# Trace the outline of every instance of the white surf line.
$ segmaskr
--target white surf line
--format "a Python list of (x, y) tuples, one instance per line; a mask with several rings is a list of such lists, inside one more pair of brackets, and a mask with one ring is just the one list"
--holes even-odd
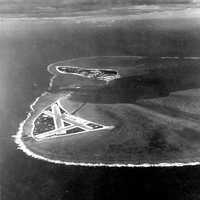
[[(18, 149), (22, 150), (25, 154), (34, 158), (52, 163), (59, 164), (63, 164), (67, 166), (77, 166), (96, 167), (174, 167), (193, 166), (200, 165), (200, 161), (192, 162), (168, 162), (164, 162), (152, 164), (152, 163), (130, 164), (115, 163), (111, 164), (102, 163), (82, 162), (71, 162), (58, 160), (54, 159), (50, 159), (35, 153), (28, 148), (23, 141), (22, 138), (24, 124), (27, 122), (25, 121), (31, 117), (31, 114), (29, 113), (24, 121), (21, 122), (19, 126), (18, 131), (13, 137), (15, 138), (14, 141), (18, 146), (17, 150)], [(32, 110), (33, 105), (35, 105), (39, 98), (39, 96), (33, 103), (30, 107)]]
[(38, 159), (52, 163), (59, 164), (63, 164), (69, 166), (78, 166), (97, 167), (174, 167), (191, 166), (200, 165), (200, 162), (193, 162), (183, 163), (179, 162), (169, 163), (166, 162), (154, 164), (147, 163), (139, 164), (126, 164), (116, 163), (110, 164), (100, 163), (96, 163), (74, 162), (70, 162), (52, 159), (50, 159), (35, 153), (27, 148), (27, 147), (22, 140), (23, 127), (26, 120), (26, 118), (20, 125), (17, 134), (13, 137), (15, 138), (15, 142), (18, 146), (18, 149), (22, 150), (25, 154), (34, 158)]

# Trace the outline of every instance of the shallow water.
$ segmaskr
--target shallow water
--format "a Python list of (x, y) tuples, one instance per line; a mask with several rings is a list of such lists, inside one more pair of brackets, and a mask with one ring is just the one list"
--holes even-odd
[[(112, 23), (112, 26), (100, 26), (96, 24), (85, 23), (75, 24), (71, 21), (43, 20), (22, 21), (16, 20), (4, 20), (0, 22), (0, 95), (0, 125), (1, 129), (0, 136), (0, 148), (1, 190), (2, 200), (23, 199), (63, 199), (67, 198), (98, 199), (108, 199), (115, 193), (123, 194), (125, 192), (129, 192), (134, 188), (139, 191), (134, 191), (133, 196), (144, 191), (146, 194), (164, 196), (158, 193), (157, 188), (161, 184), (160, 192), (168, 193), (169, 198), (175, 195), (179, 198), (186, 196), (190, 197), (197, 197), (200, 189), (199, 187), (200, 173), (199, 167), (192, 168), (146, 169), (119, 169), (68, 167), (51, 164), (29, 157), (17, 149), (16, 145), (11, 137), (16, 133), (20, 122), (25, 119), (26, 115), (29, 110), (29, 105), (43, 92), (47, 89), (50, 76), (45, 67), (49, 64), (61, 60), (77, 57), (109, 55), (170, 56), (200, 56), (200, 24), (198, 19), (175, 19), (152, 20), (135, 20)], [(121, 186), (126, 182), (127, 186)], [(184, 190), (186, 194), (181, 192)]]

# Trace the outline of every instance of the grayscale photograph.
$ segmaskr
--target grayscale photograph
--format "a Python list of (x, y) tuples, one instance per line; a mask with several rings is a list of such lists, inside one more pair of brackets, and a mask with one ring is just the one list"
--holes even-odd
[(200, 200), (200, 0), (0, 0), (0, 200), (86, 200), (139, 199)]

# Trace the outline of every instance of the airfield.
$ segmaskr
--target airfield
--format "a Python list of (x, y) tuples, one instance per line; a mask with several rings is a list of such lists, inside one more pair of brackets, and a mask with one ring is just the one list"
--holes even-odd
[[(31, 111), (28, 115), (26, 120), (22, 122), (18, 133), (16, 137), (16, 141), (21, 149), (31, 156), (52, 162), (65, 164), (97, 166), (175, 166), (191, 164), (198, 164), (200, 160), (200, 114), (200, 91), (198, 88), (175, 92), (169, 94), (158, 92), (157, 88), (152, 90), (147, 89), (147, 95), (155, 98), (134, 99), (134, 91), (130, 94), (131, 88), (122, 87), (111, 94), (104, 88), (121, 78), (129, 76), (132, 72), (140, 74), (145, 74), (152, 70), (151, 67), (145, 67), (149, 61), (142, 57), (93, 57), (75, 59), (54, 63), (48, 66), (48, 70), (53, 76), (50, 81), (49, 90), (42, 94), (31, 106)], [(98, 73), (94, 70), (108, 69), (118, 72), (117, 76), (109, 81), (101, 80), (97, 80), (96, 75), (86, 78), (80, 76), (60, 73), (57, 69), (58, 66), (75, 66), (84, 69), (92, 69), (93, 75)], [(152, 65), (157, 69), (171, 67), (178, 65), (177, 63), (188, 65), (198, 66), (200, 61), (196, 58), (159, 58), (160, 60), (152, 61)], [(42, 112), (48, 120), (43, 120), (41, 116)], [(84, 72), (84, 75), (89, 75)]]

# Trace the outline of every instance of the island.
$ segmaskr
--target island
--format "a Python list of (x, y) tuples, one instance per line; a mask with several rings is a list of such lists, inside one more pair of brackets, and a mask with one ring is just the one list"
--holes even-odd
[(128, 167), (141, 166), (173, 166), (194, 165), (200, 162), (200, 82), (199, 78), (200, 70), (200, 60), (192, 58), (167, 57), (151, 58), (136, 56), (101, 56), (99, 57), (79, 58), (57, 62), (49, 65), (47, 69), (52, 75), (48, 89), (35, 100), (27, 117), (20, 125), (18, 133), (14, 137), (20, 149), (31, 156), (51, 162), (69, 165), (98, 166), (124, 166)]

